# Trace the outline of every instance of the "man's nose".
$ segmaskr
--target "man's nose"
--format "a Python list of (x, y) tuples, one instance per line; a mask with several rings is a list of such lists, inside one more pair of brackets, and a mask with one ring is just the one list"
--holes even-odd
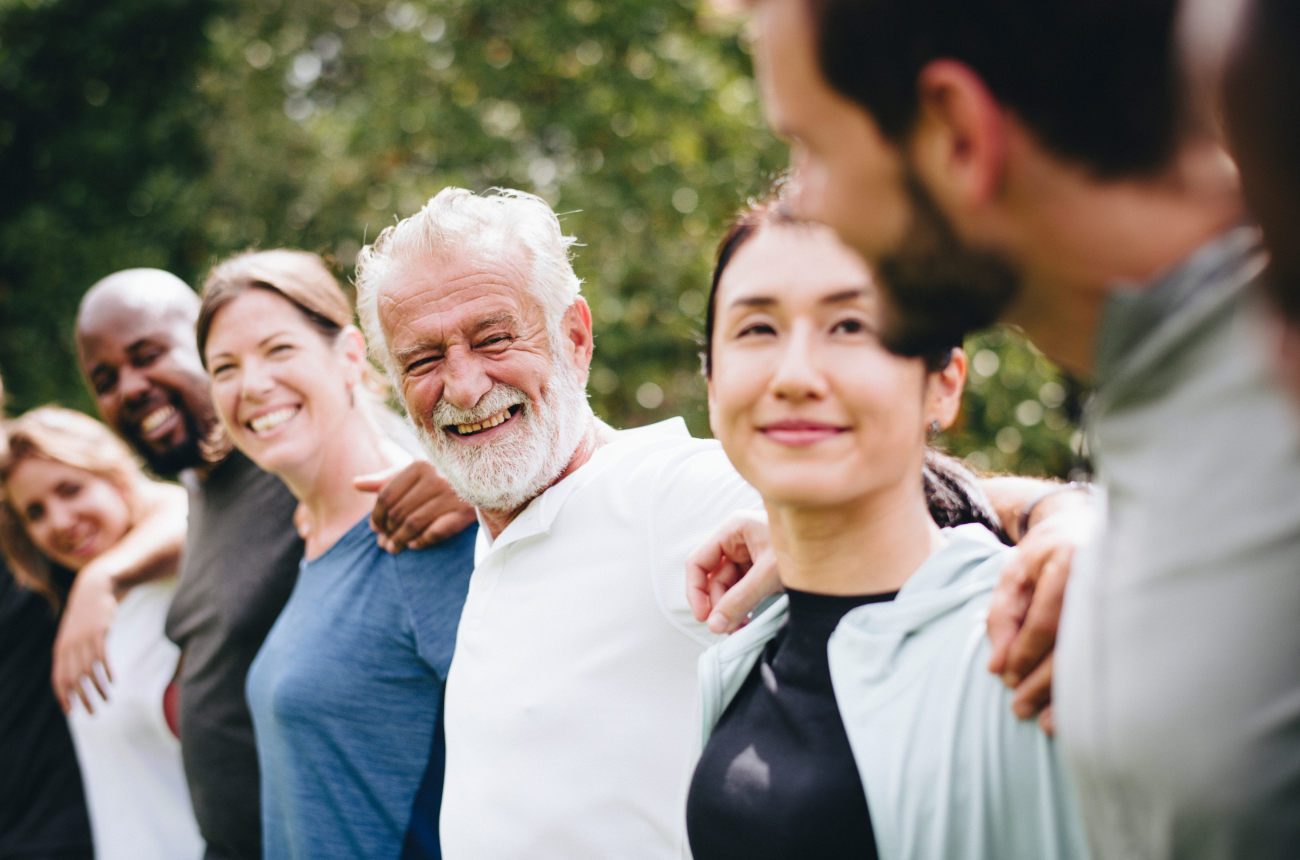
[(474, 408), (493, 386), (493, 381), (487, 374), (481, 360), (470, 354), (454, 351), (445, 358), (442, 370), (443, 376), (442, 399), (460, 409), (468, 410)]
[(119, 388), (122, 399), (127, 402), (136, 402), (145, 398), (153, 386), (152, 380), (142, 370), (128, 366), (122, 368), (119, 372)]

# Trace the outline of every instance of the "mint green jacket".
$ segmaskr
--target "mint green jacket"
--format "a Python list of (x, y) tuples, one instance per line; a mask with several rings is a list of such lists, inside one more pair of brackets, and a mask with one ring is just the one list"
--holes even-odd
[[(943, 531), (948, 542), (915, 572), (892, 602), (866, 604), (847, 613), (830, 638), (828, 652), (833, 688), (866, 795), (881, 860), (1072, 860), (1088, 856), (1076, 800), (1053, 742), (1031, 721), (1018, 720), (1011, 711), (1011, 691), (986, 669), (991, 650), (984, 627), (992, 592), (1010, 551), (980, 525), (965, 525)], [(787, 600), (783, 597), (747, 626), (706, 652), (700, 660), (704, 742), (787, 616)]]

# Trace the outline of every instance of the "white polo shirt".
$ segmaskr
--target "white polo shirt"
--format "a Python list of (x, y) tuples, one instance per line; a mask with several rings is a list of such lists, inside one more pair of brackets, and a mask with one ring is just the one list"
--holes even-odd
[(680, 418), (618, 434), (583, 466), (538, 497), (495, 539), (482, 527), (446, 691), (447, 763), (440, 826), (442, 851), (447, 860), (595, 860), (688, 857), (684, 802), (699, 747), (698, 658), (717, 639), (692, 616), (684, 594), (684, 559), (730, 512), (761, 505), (757, 493), (736, 474), (717, 442), (692, 439)]

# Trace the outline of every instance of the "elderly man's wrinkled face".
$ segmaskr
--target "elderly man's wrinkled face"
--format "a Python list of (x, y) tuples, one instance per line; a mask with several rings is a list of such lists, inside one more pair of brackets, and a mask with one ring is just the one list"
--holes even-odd
[(589, 423), (591, 413), (584, 396), (585, 371), (548, 333), (543, 309), (526, 288), (527, 266), (518, 254), (483, 253), (418, 266), (398, 266), (379, 299), (378, 310), (405, 404), (435, 464), (464, 499), (488, 511), (515, 511), (548, 487), (569, 464)]

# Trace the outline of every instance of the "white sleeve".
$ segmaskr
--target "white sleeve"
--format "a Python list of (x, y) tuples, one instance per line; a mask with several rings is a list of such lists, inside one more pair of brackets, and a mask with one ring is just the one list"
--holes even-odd
[(718, 639), (704, 624), (695, 620), (686, 598), (685, 581), (685, 559), (726, 517), (737, 510), (761, 508), (761, 497), (734, 469), (718, 443), (700, 440), (697, 444), (662, 458), (654, 457), (643, 466), (655, 470), (654, 478), (645, 485), (652, 488), (647, 520), (653, 586), (661, 609), (672, 624), (707, 647)]

